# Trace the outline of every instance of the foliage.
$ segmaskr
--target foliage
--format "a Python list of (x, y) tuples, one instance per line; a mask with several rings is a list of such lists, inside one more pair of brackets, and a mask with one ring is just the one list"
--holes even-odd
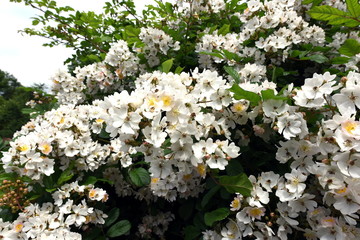
[(40, 15), (34, 18), (33, 24), (41, 29), (24, 29), (26, 33), (49, 38), (48, 46), (63, 44), (76, 50), (76, 54), (66, 61), (70, 64), (69, 72), (57, 72), (53, 78), (53, 89), (60, 106), (37, 116), (16, 133), (8, 151), (2, 153), (3, 179), (0, 228), (4, 238), (40, 239), (50, 237), (78, 239), (295, 239), (359, 239), (360, 233), (357, 222), (360, 210), (359, 155), (360, 127), (358, 110), (360, 106), (359, 5), (356, 1), (287, 1), (251, 1), (241, 4), (235, 0), (179, 1), (175, 4), (157, 1), (157, 5), (148, 7), (142, 16), (137, 16), (132, 2), (114, 0), (105, 4), (103, 14), (79, 12), (69, 7), (58, 7), (53, 0), (15, 0), (40, 10)]
[(39, 110), (43, 109), (42, 113), (52, 108), (44, 105), (50, 100), (50, 95), (45, 96), (43, 90), (43, 86), (23, 87), (17, 80), (17, 79), (8, 73), (0, 70), (0, 138), (11, 138), (16, 131), (20, 130), (21, 126), (28, 122), (30, 118), (29, 113), (34, 111), (33, 109), (23, 110), (28, 107), (26, 105), (31, 99), (35, 104), (35, 101), (41, 102), (44, 104), (38, 106)]

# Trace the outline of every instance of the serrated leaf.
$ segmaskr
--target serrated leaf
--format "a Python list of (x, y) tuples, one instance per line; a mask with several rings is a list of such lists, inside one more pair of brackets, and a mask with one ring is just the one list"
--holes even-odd
[(360, 23), (353, 19), (345, 12), (335, 8), (325, 5), (321, 5), (323, 6), (316, 6), (310, 9), (307, 13), (313, 18), (317, 20), (328, 21), (329, 24), (334, 25), (339, 25), (343, 24), (350, 27), (354, 27), (358, 25)]
[(175, 70), (175, 74), (180, 74), (183, 70), (185, 68), (178, 66)]
[(131, 223), (127, 220), (121, 220), (112, 226), (107, 232), (107, 236), (113, 238), (113, 237), (117, 237), (126, 234), (131, 228)]
[(262, 89), (261, 94), (263, 101), (271, 99), (280, 100), (285, 100), (285, 101), (289, 99), (287, 97), (275, 95), (274, 90), (272, 89), (266, 89), (268, 90), (263, 90)]
[(140, 34), (141, 30), (130, 25), (129, 25), (125, 27), (125, 32), (128, 37), (136, 37)]
[(230, 193), (239, 193), (245, 196), (250, 196), (253, 187), (250, 181), (246, 175), (246, 174), (243, 173), (235, 176), (221, 176), (219, 179), (219, 183)]
[(49, 176), (44, 176), (43, 179), (43, 183), (46, 189), (50, 189), (54, 188), (54, 181), (51, 175)]
[(0, 176), (0, 182), (2, 183), (3, 180), (15, 180), (18, 176), (17, 174), (13, 172), (14, 173), (1, 173)]
[(331, 63), (334, 64), (344, 64), (348, 62), (351, 58), (347, 57), (336, 57), (332, 59), (331, 58)]
[(360, 15), (360, 5), (358, 1), (359, 0), (346, 0), (347, 9), (348, 11), (351, 15), (352, 16), (356, 18), (358, 18)]
[(34, 19), (32, 22), (33, 27), (34, 26), (38, 25), (40, 21), (38, 19)]
[(212, 188), (206, 193), (201, 202), (201, 207), (204, 208), (209, 202), (215, 194), (219, 191), (221, 187), (218, 185), (216, 185), (216, 186)]
[(57, 190), (57, 188), (52, 188), (48, 189), (45, 189), (46, 192), (51, 193)]
[(305, 57), (300, 58), (300, 60), (309, 60), (319, 63), (323, 63), (328, 61), (330, 60), (326, 57), (322, 55), (318, 54), (314, 55), (313, 55)]
[(229, 90), (234, 93), (234, 98), (237, 100), (245, 99), (250, 101), (250, 105), (253, 106), (257, 106), (261, 100), (261, 97), (257, 94), (253, 92), (247, 91), (241, 88), (239, 85), (235, 84), (229, 89)]
[(59, 185), (59, 186), (68, 181), (74, 176), (74, 174), (72, 170), (73, 167), (69, 167), (69, 168), (62, 172), (60, 176), (57, 181), (57, 185)]
[(97, 182), (97, 178), (94, 176), (90, 176), (88, 177), (84, 180), (85, 181), (80, 184), (83, 185), (90, 185), (90, 184), (92, 185), (96, 183)]
[(312, 2), (312, 6), (316, 6), (320, 4), (323, 0), (305, 0), (301, 2), (303, 3), (301, 4), (308, 5), (306, 4), (311, 4)]
[(32, 108), (22, 108), (21, 111), (23, 114), (30, 114), (36, 111), (37, 110), (35, 110)]
[(241, 83), (240, 82), (240, 76), (238, 72), (232, 67), (228, 66), (224, 66), (224, 70), (234, 79), (237, 84)]
[(162, 63), (162, 72), (167, 73), (169, 73), (170, 70), (173, 65), (173, 63), (174, 59), (170, 59)]
[(360, 44), (357, 40), (353, 39), (347, 39), (344, 43), (339, 49), (339, 53), (350, 57), (354, 56), (359, 53), (360, 53)]
[(212, 226), (214, 222), (220, 221), (224, 219), (230, 214), (230, 210), (227, 208), (221, 208), (214, 210), (215, 211), (205, 213), (204, 218), (205, 224), (208, 226)]
[(219, 53), (211, 52), (203, 51), (198, 53), (206, 55), (208, 55), (220, 58), (220, 59), (224, 59), (223, 55), (222, 55)]
[(104, 227), (108, 227), (114, 223), (118, 218), (120, 214), (120, 209), (118, 208), (114, 208), (110, 210), (108, 216), (105, 221), (104, 226)]
[(226, 24), (225, 24), (218, 30), (218, 34), (221, 35), (227, 35), (225, 34), (229, 33), (230, 29), (230, 25)]
[(146, 169), (142, 168), (134, 168), (136, 169), (131, 169), (129, 172), (129, 176), (131, 180), (135, 185), (139, 187), (147, 185), (149, 185), (151, 180), (149, 172)]

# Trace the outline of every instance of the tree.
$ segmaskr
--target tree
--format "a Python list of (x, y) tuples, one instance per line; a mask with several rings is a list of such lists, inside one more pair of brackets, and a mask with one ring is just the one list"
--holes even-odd
[(0, 96), (1, 96), (6, 99), (9, 99), (13, 94), (16, 88), (21, 86), (21, 85), (14, 76), (8, 73), (1, 70), (0, 71)]
[(0, 70), (0, 138), (11, 138), (16, 131), (20, 130), (21, 127), (30, 120), (30, 114), (28, 113), (35, 111), (34, 109), (29, 111), (29, 109), (24, 112), (24, 109), (28, 107), (26, 104), (32, 100), (37, 102), (42, 101), (40, 102), (44, 103), (36, 108), (43, 108), (47, 110), (49, 109), (49, 106), (47, 105), (52, 99), (50, 95), (45, 94), (43, 85), (35, 85), (32, 87), (23, 87), (17, 80), (14, 76), (6, 72)]

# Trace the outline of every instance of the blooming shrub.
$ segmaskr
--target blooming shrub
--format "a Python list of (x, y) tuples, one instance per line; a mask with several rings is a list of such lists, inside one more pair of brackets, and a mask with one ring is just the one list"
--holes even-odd
[[(72, 72), (60, 72), (53, 77), (54, 90), (60, 106), (36, 117), (15, 134), (9, 150), (1, 158), (3, 168), (0, 205), (1, 209), (0, 236), (5, 239), (195, 239), (358, 239), (360, 235), (358, 224), (360, 205), (360, 124), (358, 113), (360, 107), (359, 38), (360, 6), (355, 0), (341, 2), (254, 0), (243, 3), (236, 1), (180, 1), (176, 4), (167, 3), (149, 7), (142, 18), (148, 22), (136, 21), (108, 34), (118, 40), (104, 45), (107, 51), (89, 65), (76, 67)], [(131, 14), (132, 2), (121, 2), (118, 6), (126, 6)]]

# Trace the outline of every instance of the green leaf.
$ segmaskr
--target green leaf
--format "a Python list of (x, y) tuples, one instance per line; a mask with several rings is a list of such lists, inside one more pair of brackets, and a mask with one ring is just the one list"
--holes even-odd
[(230, 29), (230, 25), (226, 24), (224, 24), (218, 31), (218, 35), (227, 35), (225, 34), (229, 33)]
[(105, 127), (104, 126), (98, 136), (101, 138), (108, 139), (110, 138), (110, 133), (109, 133), (105, 131)]
[(233, 176), (243, 173), (244, 171), (243, 167), (239, 161), (236, 160), (238, 159), (232, 159), (226, 167), (226, 171), (227, 175), (232, 176)]
[(351, 15), (352, 16), (356, 18), (358, 18), (360, 15), (360, 5), (358, 1), (359, 0), (346, 0), (347, 9), (348, 11)]
[(131, 180), (135, 185), (139, 187), (147, 185), (149, 185), (151, 180), (149, 173), (146, 169), (142, 168), (137, 168), (129, 171), (129, 175)]
[(339, 48), (339, 53), (350, 57), (354, 56), (359, 53), (360, 53), (360, 44), (357, 40), (353, 39), (347, 39), (343, 45)]
[(252, 184), (249, 180), (245, 173), (244, 175), (244, 173), (234, 176), (221, 176), (219, 179), (220, 185), (221, 185), (230, 193), (239, 193), (245, 196), (250, 196), (251, 192), (253, 188)]
[(141, 30), (138, 28), (136, 28), (130, 25), (129, 25), (125, 27), (125, 32), (128, 37), (137, 37), (140, 33)]
[(198, 53), (206, 55), (208, 55), (220, 58), (220, 59), (224, 59), (224, 56), (219, 53), (211, 52), (203, 51)]
[(321, 5), (323, 6), (316, 6), (311, 9), (307, 12), (311, 17), (317, 20), (328, 21), (329, 24), (334, 25), (343, 25), (350, 27), (354, 27), (360, 25), (358, 24), (360, 23), (353, 19), (345, 12), (335, 8), (325, 5)]
[(239, 85), (235, 84), (229, 89), (229, 90), (234, 93), (234, 98), (237, 100), (245, 99), (250, 101), (250, 105), (253, 106), (257, 106), (261, 100), (261, 97), (257, 94), (253, 92), (247, 91), (241, 88)]
[(92, 185), (96, 183), (97, 182), (97, 178), (94, 176), (91, 176), (87, 177), (82, 183), (81, 181), (81, 185), (90, 185), (90, 184)]
[(193, 225), (192, 225), (185, 227), (184, 231), (185, 235), (185, 236), (184, 240), (192, 240), (196, 239), (200, 234), (201, 236), (202, 231), (200, 229)]
[(312, 2), (312, 6), (316, 6), (320, 4), (323, 0), (305, 0), (301, 2), (303, 3), (301, 4), (308, 5), (306, 4), (311, 4)]
[(14, 173), (1, 173), (0, 176), (0, 182), (2, 183), (3, 180), (15, 180), (18, 176), (17, 174), (13, 172)]
[(118, 218), (120, 214), (120, 209), (115, 207), (116, 208), (111, 209), (108, 215), (108, 216), (105, 221), (104, 226), (104, 227), (108, 227), (114, 223)]
[(204, 208), (209, 202), (216, 193), (220, 190), (221, 186), (217, 185), (216, 186), (212, 188), (206, 193), (201, 202), (201, 207)]
[(121, 220), (112, 226), (107, 232), (107, 236), (113, 238), (113, 237), (117, 237), (126, 234), (131, 228), (131, 223), (127, 220)]
[(45, 187), (45, 189), (53, 189), (54, 187), (54, 181), (51, 175), (49, 176), (44, 176), (43, 179), (43, 183)]
[(224, 66), (224, 70), (234, 79), (237, 84), (241, 83), (240, 82), (240, 76), (236, 70), (232, 67), (228, 66)]
[(170, 70), (173, 65), (173, 63), (174, 59), (170, 59), (162, 63), (162, 72), (167, 73), (169, 73)]
[(35, 110), (32, 108), (22, 108), (21, 111), (23, 114), (30, 114), (36, 111), (37, 110)]
[(35, 195), (34, 195), (27, 199), (30, 201), (33, 201), (41, 197), (41, 195), (37, 194)]
[(261, 94), (263, 101), (271, 99), (280, 100), (288, 100), (288, 98), (283, 96), (279, 96), (275, 95), (274, 90), (272, 89), (266, 89), (268, 90), (263, 90), (262, 89)]
[(300, 58), (300, 60), (309, 60), (319, 63), (323, 63), (328, 61), (330, 60), (326, 57), (322, 55), (318, 54), (314, 55), (313, 55), (305, 57)]
[(230, 210), (227, 208), (221, 208), (214, 210), (215, 211), (205, 213), (204, 218), (205, 224), (208, 226), (212, 226), (214, 222), (220, 221), (224, 219), (230, 214)]
[(178, 66), (175, 70), (175, 74), (180, 74), (183, 70), (185, 68)]
[(34, 26), (38, 25), (40, 21), (38, 19), (34, 19), (32, 22), (33, 27)]
[(348, 61), (352, 58), (344, 57), (336, 57), (332, 59), (331, 58), (331, 63), (334, 64), (344, 64), (348, 62), (350, 62)]
[(51, 193), (57, 190), (57, 188), (49, 188), (45, 189), (46, 192)]
[(64, 171), (63, 171), (57, 181), (57, 185), (59, 185), (59, 186), (66, 182), (70, 180), (74, 175), (73, 170), (72, 172), (73, 167), (69, 166), (71, 167), (68, 168)]

